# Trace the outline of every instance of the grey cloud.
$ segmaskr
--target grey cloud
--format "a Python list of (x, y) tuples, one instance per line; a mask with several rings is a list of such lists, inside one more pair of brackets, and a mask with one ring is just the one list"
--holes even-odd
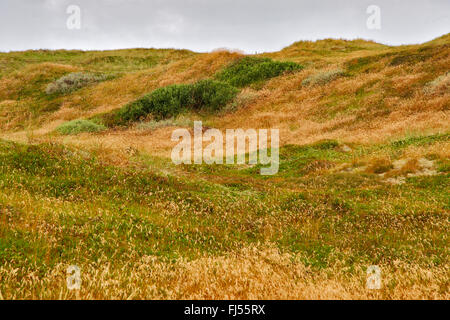
[[(44, 48), (53, 49), (109, 49), (139, 47), (170, 47), (191, 49), (197, 51), (208, 51), (218, 47), (238, 48), (250, 52), (274, 51), (299, 40), (312, 40), (326, 38), (363, 38), (394, 45), (425, 42), (450, 31), (450, 1), (446, 0), (346, 0), (334, 0), (312, 1), (290, 0), (265, 1), (260, 0), (74, 0), (0, 0), (0, 51)], [(82, 30), (68, 30), (66, 26), (67, 14), (66, 9), (71, 4), (78, 5), (82, 11)], [(366, 26), (367, 15), (366, 8), (373, 3), (381, 8), (382, 30), (369, 30)]]

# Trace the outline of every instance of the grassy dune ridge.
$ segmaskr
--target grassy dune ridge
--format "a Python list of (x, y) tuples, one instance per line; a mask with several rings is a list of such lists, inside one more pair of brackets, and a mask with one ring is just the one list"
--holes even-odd
[[(449, 34), (425, 44), (393, 47), (362, 40), (327, 40), (299, 42), (277, 52), (248, 57), (224, 51), (200, 54), (185, 50), (135, 49), (98, 52), (66, 51), (36, 51), (0, 53), (0, 298), (63, 299), (256, 299), (260, 298), (279, 299), (426, 299), (449, 298), (450, 135), (449, 123), (450, 89), (450, 38)], [(280, 128), (280, 170), (276, 176), (261, 176), (257, 165), (172, 165), (170, 133), (178, 127), (192, 128), (193, 120), (202, 120), (205, 126), (224, 130), (228, 128)], [(174, 112), (159, 118), (152, 106), (120, 126), (104, 126), (104, 119), (156, 92), (175, 86), (192, 88), (203, 81), (226, 83), (234, 88), (216, 100), (219, 86), (202, 86), (202, 101), (213, 101), (214, 108), (202, 110), (202, 104), (174, 104)], [(366, 270), (371, 265), (380, 265), (384, 285), (380, 291), (365, 288)], [(82, 290), (69, 292), (65, 283), (69, 264), (82, 268)], [(68, 90), (70, 75), (95, 74), (102, 81), (89, 81)], [(64, 91), (45, 92), (48, 85), (64, 82)], [(181, 101), (192, 101), (191, 90)], [(173, 96), (165, 95), (161, 107)]]

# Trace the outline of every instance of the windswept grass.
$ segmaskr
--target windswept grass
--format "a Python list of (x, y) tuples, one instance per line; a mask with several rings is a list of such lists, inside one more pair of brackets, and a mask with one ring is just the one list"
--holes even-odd
[(448, 92), (450, 91), (450, 72), (447, 72), (447, 73), (438, 77), (432, 81), (426, 84), (424, 88), (424, 92), (427, 94), (437, 94), (441, 93)]
[(337, 69), (333, 70), (321, 72), (320, 72), (310, 76), (304, 80), (302, 81), (302, 85), (306, 86), (311, 85), (322, 85), (327, 83), (343, 75), (344, 75), (344, 71), (340, 69)]
[[(378, 294), (385, 298), (406, 297), (444, 297), (448, 295), (445, 268), (448, 262), (448, 205), (446, 195), (449, 180), (447, 175), (411, 178), (405, 185), (392, 186), (380, 180), (376, 174), (341, 172), (334, 170), (338, 166), (352, 159), (352, 155), (341, 151), (337, 141), (324, 141), (310, 146), (285, 146), (281, 151), (280, 175), (263, 179), (257, 171), (225, 167), (210, 171), (204, 164), (197, 172), (186, 171), (184, 175), (165, 176), (140, 166), (118, 168), (101, 162), (95, 154), (55, 145), (28, 146), (2, 142), (0, 146), (0, 223), (0, 270), (3, 280), (0, 287), (3, 297), (40, 297), (55, 298), (60, 290), (71, 296), (57, 278), (64, 277), (64, 266), (75, 264), (81, 266), (83, 283), (81, 297), (111, 298), (134, 294), (134, 298), (199, 297), (221, 298), (226, 293), (236, 298), (255, 297), (302, 297), (302, 288), (309, 283), (301, 280), (309, 274), (325, 277), (311, 288), (310, 296), (345, 297), (346, 290), (320, 292), (329, 281), (347, 287), (354, 287), (359, 297), (367, 295), (364, 285), (364, 271), (368, 265), (379, 264), (385, 272), (383, 289)], [(239, 291), (233, 286), (226, 286), (236, 272), (268, 288), (267, 293), (249, 288)], [(258, 273), (251, 277), (241, 268), (252, 261), (257, 266), (266, 266), (267, 258), (278, 266), (275, 273)], [(201, 286), (187, 286), (185, 277), (171, 276), (170, 267), (187, 276), (208, 275), (209, 282)], [(155, 292), (137, 280), (149, 276), (145, 270), (160, 270), (154, 280)], [(422, 270), (432, 270), (433, 288), (423, 285)], [(20, 277), (29, 277), (32, 271), (35, 286), (17, 286)], [(93, 272), (106, 263), (109, 267), (110, 273), (97, 279)], [(291, 268), (296, 269), (299, 287), (287, 294), (292, 285)], [(112, 282), (107, 291), (101, 290), (96, 281)], [(275, 279), (281, 276), (278, 291), (268, 285)], [(326, 277), (331, 270), (348, 280)], [(370, 150), (370, 157), (380, 157), (375, 153), (383, 147)], [(241, 248), (251, 248), (241, 260)], [(353, 146), (357, 155), (363, 146)], [(188, 283), (194, 284), (197, 280), (189, 278)], [(17, 270), (14, 276), (7, 268)], [(164, 287), (166, 294), (157, 294)], [(397, 280), (408, 277), (408, 282)]]
[[(449, 201), (450, 161), (448, 68), (450, 47), (448, 35), (422, 45), (390, 47), (363, 40), (328, 40), (298, 42), (279, 52), (250, 56), (225, 51), (199, 54), (184, 50), (137, 49), (97, 52), (67, 51), (36, 51), (0, 53), (0, 135), (23, 144), (0, 140), (0, 299), (225, 299), (345, 299), (449, 299)], [(170, 161), (172, 127), (189, 127), (200, 118), (206, 127), (224, 131), (228, 128), (280, 129), (279, 172), (274, 176), (260, 176), (261, 165), (175, 165)], [(65, 75), (77, 73), (118, 75), (113, 79), (62, 94), (46, 94), (45, 88)], [(69, 264), (81, 267), (82, 290), (70, 292), (64, 283)], [(382, 270), (382, 290), (366, 290), (366, 268), (377, 264)], [(102, 134), (79, 134), (105, 130)]]

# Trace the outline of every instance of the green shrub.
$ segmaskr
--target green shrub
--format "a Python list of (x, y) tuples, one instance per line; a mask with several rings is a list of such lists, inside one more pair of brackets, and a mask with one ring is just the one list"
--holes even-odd
[(105, 130), (106, 128), (105, 126), (92, 122), (94, 121), (87, 120), (83, 120), (79, 119), (81, 120), (74, 120), (63, 124), (56, 129), (59, 133), (66, 135), (70, 135), (77, 134), (83, 132), (97, 132)]
[(214, 112), (219, 110), (236, 97), (238, 90), (228, 84), (211, 80), (202, 80), (194, 84), (184, 85), (173, 85), (158, 89), (125, 106), (117, 111), (104, 115), (103, 120), (104, 124), (110, 127), (121, 125), (125, 125), (130, 122), (142, 120), (151, 115), (154, 120), (158, 121), (169, 118), (175, 117), (185, 111), (189, 110)]
[(344, 75), (344, 71), (340, 69), (336, 69), (334, 70), (333, 70), (322, 72), (317, 73), (308, 77), (302, 81), (302, 85), (304, 86), (313, 85), (317, 85), (315, 84), (321, 85), (325, 84), (343, 75)]
[(63, 93), (68, 93), (79, 89), (97, 82), (106, 80), (108, 77), (104, 75), (94, 75), (96, 74), (77, 72), (79, 73), (71, 73), (62, 77), (55, 81), (49, 84), (46, 89), (46, 93), (50, 95), (50, 94)]
[(213, 112), (221, 110), (224, 106), (235, 98), (239, 90), (226, 83), (210, 80), (202, 80), (192, 85), (193, 106), (192, 104), (193, 109), (198, 110), (198, 111), (203, 110)]
[(245, 57), (235, 62), (234, 62), (216, 75), (216, 79), (230, 84), (237, 87), (244, 87), (254, 83), (276, 77), (284, 73), (284, 72), (300, 70), (304, 67), (300, 65), (292, 62), (284, 62), (274, 61), (268, 58)]

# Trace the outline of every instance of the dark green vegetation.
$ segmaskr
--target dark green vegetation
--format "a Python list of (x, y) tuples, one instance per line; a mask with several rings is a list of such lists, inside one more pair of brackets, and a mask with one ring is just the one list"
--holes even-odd
[(245, 57), (240, 59), (228, 66), (216, 75), (217, 79), (228, 83), (236, 87), (244, 87), (254, 83), (262, 82), (262, 81), (282, 75), (283, 73), (301, 70), (303, 67), (297, 63), (291, 62), (283, 62), (277, 61), (267, 58)]
[(161, 120), (174, 117), (186, 111), (209, 112), (214, 112), (218, 111), (234, 99), (237, 93), (237, 89), (225, 83), (209, 80), (202, 80), (194, 84), (183, 85), (173, 85), (157, 89), (149, 94), (125, 106), (117, 111), (112, 112), (103, 116), (103, 123), (110, 127), (122, 125), (144, 119), (150, 115), (156, 120)]

